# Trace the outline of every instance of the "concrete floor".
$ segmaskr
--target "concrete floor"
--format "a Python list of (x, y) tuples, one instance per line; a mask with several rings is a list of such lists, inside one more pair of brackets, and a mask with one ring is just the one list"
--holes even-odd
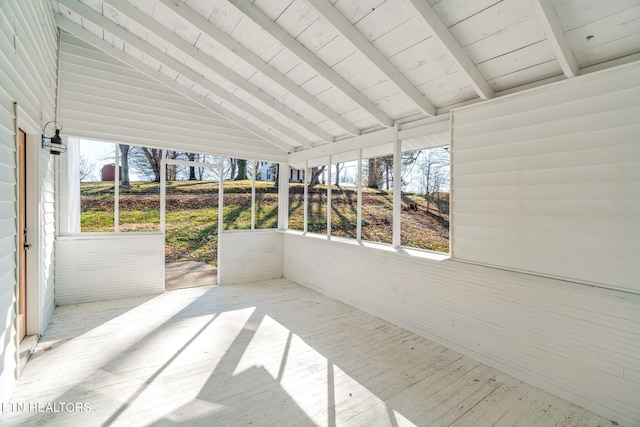
[(165, 290), (171, 290), (188, 288), (213, 285), (217, 285), (217, 268), (203, 262), (188, 261), (184, 262), (170, 263), (165, 264)]

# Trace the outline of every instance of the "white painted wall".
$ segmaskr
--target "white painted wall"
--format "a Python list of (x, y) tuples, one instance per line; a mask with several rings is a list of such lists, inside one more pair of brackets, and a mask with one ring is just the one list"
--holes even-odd
[[(453, 136), (468, 138), (463, 150), (454, 151), (452, 161), (454, 197), (452, 223), (454, 257), (498, 265), (500, 269), (451, 259), (442, 261), (403, 254), (334, 239), (316, 238), (289, 232), (284, 235), (284, 277), (304, 285), (397, 324), (624, 425), (640, 425), (640, 293), (606, 288), (613, 287), (638, 290), (639, 264), (626, 262), (640, 258), (640, 235), (638, 206), (640, 138), (638, 133), (640, 65), (636, 64), (492, 101), (472, 108), (473, 124), (458, 119), (458, 112), (452, 113)], [(559, 196), (538, 197), (549, 201), (549, 209), (564, 214), (562, 221), (539, 223), (545, 226), (531, 234), (531, 218), (540, 218), (540, 205), (528, 203), (528, 197), (538, 194)], [(532, 239), (549, 235), (547, 229), (559, 234), (562, 251), (550, 245), (533, 244)], [(594, 222), (593, 243), (606, 248), (593, 257), (592, 242), (580, 232), (589, 221)], [(542, 164), (525, 159), (527, 149), (532, 157), (543, 156), (552, 168), (539, 172)], [(513, 139), (515, 148), (493, 145), (507, 134)], [(532, 188), (520, 187), (528, 173), (536, 176)], [(521, 215), (516, 218), (499, 216), (501, 206)], [(529, 264), (515, 265), (509, 262), (522, 256), (527, 253)], [(497, 197), (487, 202), (473, 203), (473, 196), (489, 198), (493, 193)], [(581, 195), (576, 204), (563, 202), (571, 194)], [(590, 200), (584, 184), (599, 192)], [(509, 159), (510, 152), (520, 149), (521, 159)], [(493, 241), (487, 230), (489, 222), (497, 236)], [(566, 183), (579, 188), (575, 194), (567, 191)], [(562, 263), (548, 257), (546, 251), (561, 257)], [(571, 277), (575, 281), (561, 280), (543, 275)], [(578, 279), (595, 283), (603, 287), (580, 284)], [(506, 269), (531, 270), (535, 275)], [(473, 178), (463, 178), (472, 172), (479, 172)], [(610, 224), (602, 225), (606, 214)], [(605, 237), (605, 229), (614, 234)]]
[(299, 235), (289, 232), (284, 235), (284, 277), (370, 313), (469, 356), (522, 380), (625, 425), (637, 425), (640, 421), (640, 336), (640, 295), (585, 286), (573, 283), (449, 260), (441, 261), (402, 255), (393, 251), (364, 247), (356, 244)]
[(35, 185), (30, 186), (31, 193), (28, 202), (28, 225), (32, 225), (32, 229), (29, 234), (29, 241), (33, 249), (27, 252), (28, 274), (28, 283), (32, 279), (37, 283), (31, 283), (27, 288), (27, 301), (38, 301), (35, 305), (30, 306), (27, 315), (27, 334), (40, 334), (44, 333), (55, 308), (54, 297), (55, 271), (55, 242), (57, 230), (56, 225), (56, 164), (59, 160), (40, 148), (40, 135), (33, 135), (27, 139), (28, 146), (27, 157), (32, 159), (31, 164), (37, 165), (37, 170), (33, 171), (36, 179)]
[(224, 231), (219, 234), (218, 266), (218, 284), (223, 285), (253, 282), (283, 277), (283, 234), (275, 230), (243, 230), (239, 231)]
[[(27, 1), (0, 1), (0, 110), (0, 243), (2, 250), (0, 254), (0, 346), (0, 401), (6, 401), (13, 389), (18, 372), (17, 363), (18, 358), (16, 332), (17, 234), (17, 217), (16, 124), (29, 133), (27, 142), (32, 153), (34, 148), (39, 151), (39, 132), (47, 121), (54, 119), (55, 112), (57, 77), (57, 30), (48, 0)], [(29, 166), (37, 176), (34, 188), (45, 188), (36, 198), (42, 200), (38, 214), (32, 217), (31, 238), (36, 240), (40, 245), (34, 248), (46, 264), (36, 269), (36, 276), (28, 279), (28, 298), (36, 293), (36, 299), (28, 300), (28, 309), (36, 308), (37, 313), (30, 312), (27, 320), (29, 333), (43, 333), (53, 306), (53, 273), (52, 269), (54, 225), (53, 219), (54, 213), (53, 161), (47, 156), (32, 155)], [(17, 103), (17, 118), (14, 112), (14, 102)]]
[(55, 301), (57, 305), (61, 305), (162, 293), (165, 288), (164, 263), (164, 235), (157, 233), (87, 233), (82, 235), (61, 236), (56, 239), (56, 256), (57, 268)]
[(640, 110), (640, 62), (559, 83), (452, 112), (452, 176), (453, 258), (640, 292)]
[(158, 83), (136, 70), (132, 69), (75, 37), (65, 34), (62, 38), (61, 92), (60, 116), (68, 136), (78, 137), (162, 148), (178, 148), (234, 157), (257, 158), (264, 160), (284, 160), (285, 154), (275, 147), (267, 147), (260, 138), (220, 117), (214, 113)]

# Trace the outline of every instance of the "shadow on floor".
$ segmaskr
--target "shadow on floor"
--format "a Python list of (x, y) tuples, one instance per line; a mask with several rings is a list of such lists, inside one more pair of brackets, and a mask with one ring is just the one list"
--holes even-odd
[(217, 268), (203, 262), (187, 261), (186, 262), (170, 263), (165, 264), (165, 291), (188, 288), (213, 285), (217, 285)]

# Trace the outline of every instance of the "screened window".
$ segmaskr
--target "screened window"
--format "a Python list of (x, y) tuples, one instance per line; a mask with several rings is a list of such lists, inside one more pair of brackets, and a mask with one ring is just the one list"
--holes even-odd
[(328, 164), (324, 163), (317, 166), (311, 167), (309, 172), (310, 178), (308, 187), (307, 216), (307, 231), (327, 235), (327, 189), (330, 178), (330, 172), (328, 169)]
[(289, 191), (289, 216), (288, 227), (293, 230), (304, 231), (304, 201), (305, 179), (305, 171), (303, 170), (291, 168), (290, 172)]
[[(255, 186), (255, 190), (254, 217), (255, 215), (254, 226), (255, 229), (273, 229), (278, 227), (278, 189), (276, 185), (277, 179), (275, 182), (269, 179), (263, 180), (256, 174)], [(269, 170), (273, 169), (273, 164), (269, 164)]]
[(224, 212), (223, 221), (225, 230), (273, 229), (278, 227), (278, 190), (277, 185), (278, 165), (270, 162), (260, 162), (251, 160), (227, 158), (224, 162), (224, 203), (223, 208)]
[(351, 238), (357, 238), (357, 179), (358, 175), (357, 166), (357, 160), (344, 162), (336, 161), (332, 166), (331, 180), (332, 184), (331, 203), (331, 234), (335, 236)]
[[(396, 145), (389, 143), (333, 154), (329, 157), (306, 160), (309, 170), (309, 182), (307, 198), (306, 231), (315, 233), (379, 243), (443, 252), (449, 252), (449, 180), (450, 173), (449, 132), (443, 132), (405, 140)], [(298, 209), (305, 204), (304, 187), (298, 188), (290, 183), (289, 228), (296, 230), (305, 230), (304, 217)], [(400, 154), (400, 158), (393, 158), (396, 148)], [(296, 180), (294, 172), (290, 170), (290, 179)], [(330, 228), (326, 225), (330, 219)]]
[(445, 252), (449, 252), (449, 170), (450, 160), (448, 147), (437, 147), (424, 149), (402, 152), (402, 198), (401, 221), (401, 242), (402, 246)]
[(79, 167), (80, 207), (79, 230), (72, 229), (71, 231), (90, 232), (114, 232), (115, 208), (115, 188), (117, 181), (115, 176), (116, 162), (115, 144), (111, 143), (89, 140), (80, 140), (77, 145), (77, 160)]
[(161, 151), (143, 147), (118, 144), (120, 168), (119, 172), (120, 180), (118, 214), (119, 231), (128, 232), (160, 231), (160, 178), (159, 171)]
[(362, 160), (363, 187), (362, 196), (362, 239), (379, 243), (392, 243), (393, 236), (392, 232), (393, 218), (393, 156), (372, 157)]

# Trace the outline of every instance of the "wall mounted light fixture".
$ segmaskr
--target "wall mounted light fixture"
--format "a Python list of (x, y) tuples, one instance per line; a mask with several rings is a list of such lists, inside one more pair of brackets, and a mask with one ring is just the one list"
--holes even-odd
[[(60, 133), (63, 127), (59, 122), (55, 121), (50, 121), (44, 125), (43, 129), (42, 138), (42, 144), (41, 148), (48, 150), (51, 154), (55, 155), (59, 155), (67, 151), (67, 146), (63, 143), (61, 138)], [(53, 129), (55, 133), (51, 137), (46, 136), (47, 132), (47, 127), (52, 128), (51, 124), (53, 124)]]

